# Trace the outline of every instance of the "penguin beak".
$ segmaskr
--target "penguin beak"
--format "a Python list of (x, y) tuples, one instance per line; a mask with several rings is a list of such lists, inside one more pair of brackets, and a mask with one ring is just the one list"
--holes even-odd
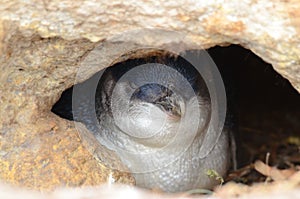
[(160, 106), (163, 111), (167, 114), (169, 119), (175, 122), (177, 122), (181, 119), (182, 115), (182, 112), (181, 107), (178, 102), (177, 104), (175, 101), (175, 103), (171, 100), (167, 98), (167, 100), (165, 101), (156, 102), (157, 105)]
[(180, 121), (181, 117), (181, 112), (180, 108), (174, 107), (173, 107), (172, 111), (167, 113), (168, 114), (168, 118), (173, 121), (176, 122)]

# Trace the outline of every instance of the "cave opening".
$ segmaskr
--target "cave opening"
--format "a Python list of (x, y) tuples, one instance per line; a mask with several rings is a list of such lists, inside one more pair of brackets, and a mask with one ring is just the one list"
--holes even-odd
[[(209, 49), (207, 51), (218, 67), (222, 75), (225, 85), (228, 98), (230, 116), (233, 115), (232, 124), (236, 129), (235, 133), (237, 157), (238, 171), (244, 171), (242, 175), (238, 174), (234, 171), (229, 172), (235, 175), (229, 175), (228, 180), (233, 180), (247, 184), (263, 181), (267, 178), (254, 169), (252, 163), (256, 160), (266, 161), (268, 155), (268, 164), (282, 169), (293, 167), (300, 164), (300, 139), (299, 135), (300, 127), (300, 95), (291, 85), (288, 81), (276, 72), (271, 65), (265, 62), (249, 50), (237, 45), (232, 45), (227, 47), (221, 47), (217, 46)], [(73, 86), (63, 92), (59, 101), (53, 106), (51, 111), (61, 117), (69, 120), (73, 120), (72, 109), (72, 94)]]

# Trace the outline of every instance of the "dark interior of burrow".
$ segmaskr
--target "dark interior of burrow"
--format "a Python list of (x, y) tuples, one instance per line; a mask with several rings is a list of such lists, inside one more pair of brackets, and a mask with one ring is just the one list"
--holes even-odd
[[(233, 45), (226, 47), (221, 47), (217, 46), (206, 50), (210, 55), (218, 67), (225, 83), (227, 93), (231, 116), (233, 115), (232, 122), (236, 129), (235, 133), (237, 161), (237, 170), (231, 169), (226, 181), (232, 180), (248, 184), (264, 181), (267, 178), (253, 168), (254, 161), (260, 160), (280, 169), (286, 169), (300, 164), (300, 95), (291, 85), (288, 80), (284, 78), (273, 69), (271, 65), (265, 62), (249, 50), (237, 45)], [(72, 120), (72, 115), (68, 114), (65, 110), (71, 107), (72, 100), (71, 95), (72, 91), (72, 87), (64, 91), (59, 101), (53, 107), (51, 111), (63, 118)]]

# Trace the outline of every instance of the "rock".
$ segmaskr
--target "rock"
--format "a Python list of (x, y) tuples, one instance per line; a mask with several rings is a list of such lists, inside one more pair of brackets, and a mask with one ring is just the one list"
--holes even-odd
[[(272, 64), (275, 70), (290, 81), (295, 88), (300, 92), (300, 12), (300, 2), (295, 0), (283, 1), (227, 1), (194, 1), (190, 0), (178, 1), (107, 1), (46, 1), (30, 0), (28, 1), (3, 1), (0, 6), (0, 62), (1, 66), (0, 85), (0, 178), (12, 183), (38, 189), (49, 189), (64, 185), (72, 186), (101, 184), (107, 181), (109, 174), (113, 174), (117, 182), (133, 183), (134, 179), (126, 173), (120, 173), (98, 163), (81, 143), (73, 123), (62, 119), (52, 113), (51, 108), (63, 91), (75, 83), (87, 79), (96, 72), (125, 57), (121, 55), (142, 47), (165, 48), (175, 51), (192, 47), (203, 48), (219, 45), (239, 44), (255, 53), (267, 62)], [(97, 53), (91, 57), (97, 59), (97, 65), (80, 66), (94, 61), (83, 59), (91, 53)], [(75, 77), (79, 69), (79, 76)]]
[(2, 63), (1, 86), (1, 123), (0, 174), (1, 178), (11, 183), (37, 189), (51, 189), (58, 186), (69, 186), (92, 185), (106, 183), (111, 174), (116, 182), (130, 183), (134, 183), (134, 179), (127, 174), (112, 170), (104, 165), (99, 164), (81, 143), (76, 129), (73, 122), (62, 119), (57, 116), (50, 111), (52, 106), (58, 99), (61, 93), (64, 89), (72, 84), (76, 70), (76, 65), (82, 56), (88, 51), (93, 48), (94, 44), (85, 40), (66, 41), (58, 38), (45, 39), (36, 36), (28, 38), (15, 36), (10, 39), (16, 41), (7, 52), (7, 59)]

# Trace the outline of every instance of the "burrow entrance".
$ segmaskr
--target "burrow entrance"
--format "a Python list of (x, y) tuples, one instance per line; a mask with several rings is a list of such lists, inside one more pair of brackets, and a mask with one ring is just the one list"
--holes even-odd
[[(248, 184), (265, 181), (268, 178), (255, 170), (253, 165), (254, 161), (259, 160), (265, 162), (269, 165), (278, 167), (280, 169), (286, 169), (299, 167), (300, 163), (300, 96), (287, 80), (274, 71), (272, 67), (250, 51), (237, 45), (232, 45), (228, 47), (214, 47), (207, 50), (210, 55), (218, 67), (224, 80), (227, 92), (231, 122), (235, 129), (235, 135), (237, 150), (237, 171), (230, 170), (227, 180), (232, 180)], [(72, 87), (64, 91), (59, 101), (53, 106), (52, 111), (61, 117), (69, 120), (73, 120), (72, 111)]]

